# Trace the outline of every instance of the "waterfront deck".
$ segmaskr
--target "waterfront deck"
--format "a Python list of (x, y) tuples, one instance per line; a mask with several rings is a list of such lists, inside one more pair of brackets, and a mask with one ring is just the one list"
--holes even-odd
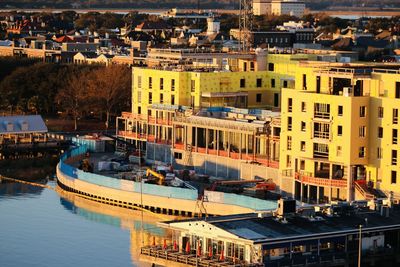
[(212, 267), (234, 267), (253, 266), (257, 266), (253, 264), (250, 265), (236, 259), (229, 257), (225, 257), (224, 260), (220, 260), (219, 255), (215, 255), (211, 257), (207, 255), (197, 256), (195, 250), (188, 254), (174, 250), (172, 246), (167, 247), (167, 249), (163, 249), (162, 246), (149, 246), (141, 248), (141, 255), (142, 255), (154, 258), (154, 259), (163, 260), (164, 263), (168, 263), (168, 266), (175, 265), (174, 263), (178, 264), (182, 264), (186, 266)]

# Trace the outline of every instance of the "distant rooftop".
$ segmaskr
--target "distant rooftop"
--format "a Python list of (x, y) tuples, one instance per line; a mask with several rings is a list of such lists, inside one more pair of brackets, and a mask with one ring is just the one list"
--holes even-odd
[(22, 116), (0, 116), (0, 134), (10, 134), (31, 133), (44, 133), (49, 132), (41, 116), (39, 115), (24, 115)]

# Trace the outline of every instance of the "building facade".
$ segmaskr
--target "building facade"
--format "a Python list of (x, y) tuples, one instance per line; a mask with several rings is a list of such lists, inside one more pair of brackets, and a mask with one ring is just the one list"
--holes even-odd
[(384, 197), (399, 199), (397, 152), (398, 142), (398, 107), (400, 103), (400, 76), (396, 65), (369, 63), (340, 63), (343, 57), (352, 56), (341, 52), (332, 53), (317, 51), (303, 53), (269, 54), (264, 61), (243, 59), (227, 60), (231, 64), (223, 69), (207, 68), (184, 68), (165, 70), (161, 68), (133, 68), (132, 112), (123, 114), (118, 120), (117, 125), (119, 136), (137, 145), (146, 143), (147, 159), (172, 163), (178, 166), (188, 166), (210, 175), (239, 179), (270, 178), (274, 180), (283, 194), (290, 195), (303, 202), (314, 203), (326, 203), (336, 200), (370, 199)]
[(296, 76), (294, 88), (282, 88), (282, 100), (281, 119), (282, 123), (280, 165), (283, 174), (294, 177), (294, 182), (292, 191), (298, 200), (314, 203), (325, 203), (334, 200), (372, 199), (383, 195), (390, 196), (390, 192), (399, 192), (397, 182), (398, 167), (397, 162), (397, 127), (396, 122), (400, 93), (400, 78), (396, 71), (377, 69), (372, 65), (355, 65), (346, 67), (325, 67), (299, 66)]
[(278, 15), (276, 16), (285, 15), (289, 15), (299, 17), (303, 17), (305, 10), (305, 4), (303, 1), (289, 0), (253, 0), (253, 11), (254, 15)]

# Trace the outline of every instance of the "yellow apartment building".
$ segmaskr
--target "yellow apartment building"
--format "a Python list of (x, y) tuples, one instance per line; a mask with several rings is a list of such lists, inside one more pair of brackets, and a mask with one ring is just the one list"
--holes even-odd
[(265, 71), (239, 71), (235, 72), (219, 70), (220, 71), (208, 70), (165, 70), (150, 68), (133, 68), (132, 112), (138, 114), (147, 115), (149, 106), (154, 103), (161, 104), (188, 106), (195, 108), (217, 106), (233, 106), (247, 108), (262, 108), (267, 106), (270, 98), (267, 94), (267, 80)]
[[(267, 157), (271, 161), (279, 159), (279, 173), (272, 177), (282, 191), (304, 202), (323, 203), (338, 200), (369, 199), (382, 196), (382, 193), (400, 200), (400, 187), (398, 183), (398, 109), (400, 105), (400, 73), (397, 65), (366, 63), (338, 63), (335, 54), (325, 56), (329, 60), (321, 60), (320, 54), (269, 54), (265, 62), (242, 59), (237, 60), (234, 66), (235, 71), (222, 69), (177, 67), (173, 69), (155, 68), (133, 68), (132, 113), (124, 113), (119, 122), (122, 128), (116, 124), (121, 136), (132, 140), (165, 145), (165, 156), (171, 151), (170, 160), (177, 155), (176, 162), (185, 163), (186, 155), (205, 154), (211, 159), (210, 152), (215, 154), (210, 166), (214, 166), (221, 156), (234, 160), (237, 154), (226, 147), (228, 143), (236, 142), (234, 138), (227, 138), (235, 129), (237, 123), (230, 118), (213, 118), (212, 112), (207, 116), (195, 117), (200, 108), (229, 107), (257, 109), (280, 109), (280, 120), (276, 116), (272, 125), (278, 130), (273, 135), (273, 143), (266, 137), (254, 142), (258, 146), (254, 151), (250, 139), (245, 141), (246, 146), (239, 149), (245, 151), (241, 157), (250, 161)], [(182, 114), (187, 110), (179, 107), (191, 107), (190, 122), (183, 123), (182, 118), (176, 118), (177, 110)], [(264, 143), (275, 147), (263, 152)], [(196, 120), (208, 121), (203, 125), (196, 125)], [(256, 140), (257, 134), (243, 132)], [(258, 168), (271, 167), (269, 163)], [(235, 177), (245, 177), (235, 172)], [(265, 171), (269, 176), (271, 172)]]
[(380, 192), (372, 189), (372, 186), (385, 192), (394, 191), (400, 192), (400, 188), (397, 184), (397, 134), (396, 125), (392, 122), (397, 120), (397, 111), (396, 106), (400, 106), (400, 101), (395, 98), (397, 90), (400, 98), (400, 76), (397, 71), (374, 69), (374, 65), (349, 64), (339, 67), (340, 64), (320, 65), (310, 62), (299, 64), (295, 76), (295, 88), (286, 88), (282, 90), (280, 167), (283, 178), (282, 188), (288, 192), (292, 192), (297, 199), (306, 202), (321, 203), (339, 200), (367, 199), (381, 196)]
[(375, 187), (383, 191), (388, 196), (398, 200), (400, 199), (400, 164), (397, 159), (400, 154), (398, 138), (399, 128), (399, 120), (398, 120), (400, 105), (400, 72), (397, 67), (397, 70), (383, 69), (374, 69), (371, 74), (370, 106), (369, 125), (370, 123), (369, 156), (369, 163), (366, 168), (367, 178), (374, 183)]

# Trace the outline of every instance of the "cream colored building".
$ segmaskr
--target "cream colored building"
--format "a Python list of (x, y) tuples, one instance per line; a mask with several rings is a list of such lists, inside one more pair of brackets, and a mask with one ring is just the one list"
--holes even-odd
[(298, 17), (303, 17), (305, 10), (305, 4), (303, 1), (291, 0), (253, 0), (253, 11), (254, 15), (278, 15), (276, 16), (285, 15), (290, 15)]

